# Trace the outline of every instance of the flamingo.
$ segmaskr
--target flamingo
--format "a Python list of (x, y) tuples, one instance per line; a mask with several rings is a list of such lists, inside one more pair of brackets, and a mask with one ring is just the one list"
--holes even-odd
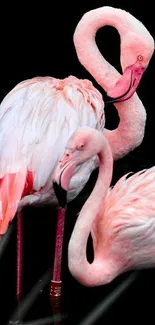
[[(105, 136), (107, 137), (113, 152), (113, 156), (115, 160), (122, 157), (130, 151), (131, 151), (141, 144), (144, 134), (146, 118), (146, 113), (142, 104), (135, 91), (140, 81), (142, 75), (149, 63), (154, 51), (154, 40), (148, 31), (142, 23), (132, 15), (124, 10), (106, 6), (92, 10), (83, 15), (76, 28), (73, 36), (76, 51), (79, 61), (94, 78), (97, 82), (107, 93), (110, 98), (109, 102), (113, 102), (118, 112), (120, 121), (118, 127), (113, 131), (105, 129)], [(100, 28), (108, 25), (113, 27), (119, 32), (120, 38), (120, 58), (123, 75), (120, 75), (118, 71), (104, 59), (95, 43), (95, 35)]]
[[(50, 77), (36, 77), (19, 83), (8, 93), (1, 103), (0, 112), (0, 152), (1, 156), (0, 171), (0, 201), (1, 205), (0, 224), (0, 235), (4, 234), (16, 213), (29, 204), (36, 205), (49, 203), (54, 205), (58, 204), (52, 185), (52, 175), (58, 161), (63, 152), (68, 139), (75, 130), (82, 126), (88, 126), (103, 131), (104, 127), (104, 104), (101, 94), (94, 87), (90, 81), (77, 79), (76, 77), (71, 76), (62, 80)], [(153, 54), (154, 48), (154, 40), (143, 24), (131, 15), (123, 10), (108, 7), (104, 7), (89, 12), (83, 16), (75, 31), (74, 38), (75, 47), (80, 61), (92, 75), (97, 82), (108, 92), (114, 102), (121, 101), (115, 105), (120, 117), (120, 122), (117, 129), (112, 131), (104, 130), (109, 142), (115, 159), (121, 157), (139, 145), (142, 141), (144, 134), (146, 118), (146, 113), (142, 103), (135, 93), (140, 80)], [(121, 59), (123, 74), (122, 76), (102, 58), (95, 43), (95, 34), (98, 29), (108, 23), (116, 27), (121, 34)], [(79, 168), (71, 181), (71, 185), (68, 195), (68, 201), (73, 200), (84, 186), (93, 170), (98, 166), (97, 158), (93, 158)], [(21, 250), (22, 246), (21, 237), (22, 226), (21, 221), (21, 213), (17, 213), (17, 233), (18, 237), (17, 254), (17, 296), (19, 300), (21, 293), (21, 269), (22, 259)], [(56, 250), (54, 267), (55, 281), (59, 282), (62, 239), (56, 246)], [(64, 210), (60, 209), (58, 215), (58, 228), (59, 240), (63, 236)]]
[[(88, 127), (84, 127), (73, 133), (66, 146), (66, 150), (55, 171), (53, 179), (55, 186), (57, 183), (56, 192), (61, 205), (62, 195), (64, 203), (66, 191), (68, 191), (70, 180), (77, 167), (95, 155), (99, 156), (99, 174), (94, 189), (82, 208), (78, 217), (69, 242), (68, 251), (68, 259), (69, 269), (72, 275), (83, 285), (92, 287), (110, 283), (113, 279), (122, 273), (137, 268), (142, 268), (155, 267), (155, 166), (138, 172), (129, 177), (129, 174), (123, 175), (113, 188), (109, 188), (111, 182), (113, 169), (113, 156), (108, 142), (103, 133)], [(94, 253), (94, 259), (91, 264), (87, 261), (86, 250), (88, 238), (90, 233), (92, 234)]]

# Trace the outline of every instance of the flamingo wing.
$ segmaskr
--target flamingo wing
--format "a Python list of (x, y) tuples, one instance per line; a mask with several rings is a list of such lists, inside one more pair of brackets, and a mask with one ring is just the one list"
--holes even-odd
[(122, 176), (113, 188), (109, 189), (106, 197), (103, 203), (103, 219), (107, 222), (110, 217), (111, 222), (115, 224), (119, 220), (120, 223), (125, 223), (131, 220), (135, 220), (141, 218), (147, 220), (155, 215), (155, 168), (154, 166), (151, 168), (142, 170), (128, 177), (132, 173)]
[[(0, 234), (5, 232), (17, 209), (18, 203), (22, 196), (25, 189), (27, 178), (29, 182), (28, 187), (30, 191), (38, 191), (45, 186), (49, 182), (51, 184), (51, 175), (60, 157), (63, 154), (67, 141), (73, 132), (80, 126), (88, 125), (93, 128), (104, 129), (103, 102), (101, 96), (97, 90), (87, 82), (79, 80), (73, 77), (63, 81), (48, 77), (46, 78), (36, 78), (25, 81), (17, 85), (4, 99), (1, 104), (0, 111), (0, 197), (1, 206), (0, 229)], [(31, 172), (31, 177), (28, 178)]]
[(102, 242), (103, 250), (108, 244), (113, 242), (113, 247), (117, 248), (117, 244), (121, 245), (121, 250), (125, 249), (126, 253), (130, 259), (132, 258), (133, 263), (140, 265), (148, 263), (148, 259), (151, 262), (153, 258), (155, 266), (155, 235), (154, 237), (155, 229), (155, 166), (146, 170), (143, 170), (130, 176), (128, 174), (121, 177), (114, 187), (109, 189), (101, 207), (100, 211), (92, 227), (92, 232), (95, 248)]

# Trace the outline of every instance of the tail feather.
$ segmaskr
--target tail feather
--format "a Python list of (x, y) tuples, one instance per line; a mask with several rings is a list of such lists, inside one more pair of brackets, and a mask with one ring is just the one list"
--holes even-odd
[(25, 186), (27, 177), (27, 172), (26, 168), (22, 168), (18, 173), (10, 174), (6, 174), (0, 181), (0, 235), (3, 235), (7, 230), (8, 226), (10, 222), (14, 217), (16, 213), (18, 205), (24, 191)]

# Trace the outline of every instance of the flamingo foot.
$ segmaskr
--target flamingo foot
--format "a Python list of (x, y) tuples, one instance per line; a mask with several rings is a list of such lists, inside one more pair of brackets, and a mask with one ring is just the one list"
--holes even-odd
[(56, 237), (55, 252), (54, 260), (53, 277), (50, 288), (50, 298), (54, 315), (58, 315), (60, 314), (61, 300), (62, 296), (61, 295), (61, 289), (62, 285), (61, 276), (61, 267), (62, 255), (63, 241), (64, 231), (65, 215), (66, 209), (64, 208), (58, 208), (57, 223)]
[(23, 235), (22, 222), (22, 214), (23, 213), (19, 212), (17, 214), (17, 277), (16, 296), (16, 300), (19, 301), (20, 301), (22, 292), (22, 259), (23, 261), (22, 250), (23, 246), (22, 239)]

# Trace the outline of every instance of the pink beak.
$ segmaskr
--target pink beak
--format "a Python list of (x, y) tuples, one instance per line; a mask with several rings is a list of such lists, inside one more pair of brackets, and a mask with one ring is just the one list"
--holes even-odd
[(106, 101), (106, 103), (115, 102), (121, 102), (126, 100), (132, 97), (133, 94), (135, 93), (143, 74), (145, 70), (145, 69), (138, 60), (135, 64), (126, 68), (123, 74), (112, 89), (107, 92), (108, 97), (109, 97), (108, 101)]
[(53, 178), (53, 187), (58, 200), (61, 207), (63, 207), (66, 205), (67, 197), (67, 193), (66, 193), (69, 187), (69, 184), (72, 176), (76, 168), (76, 164), (73, 162), (73, 158), (71, 153), (66, 152), (63, 156), (61, 160), (57, 166), (54, 173)]

